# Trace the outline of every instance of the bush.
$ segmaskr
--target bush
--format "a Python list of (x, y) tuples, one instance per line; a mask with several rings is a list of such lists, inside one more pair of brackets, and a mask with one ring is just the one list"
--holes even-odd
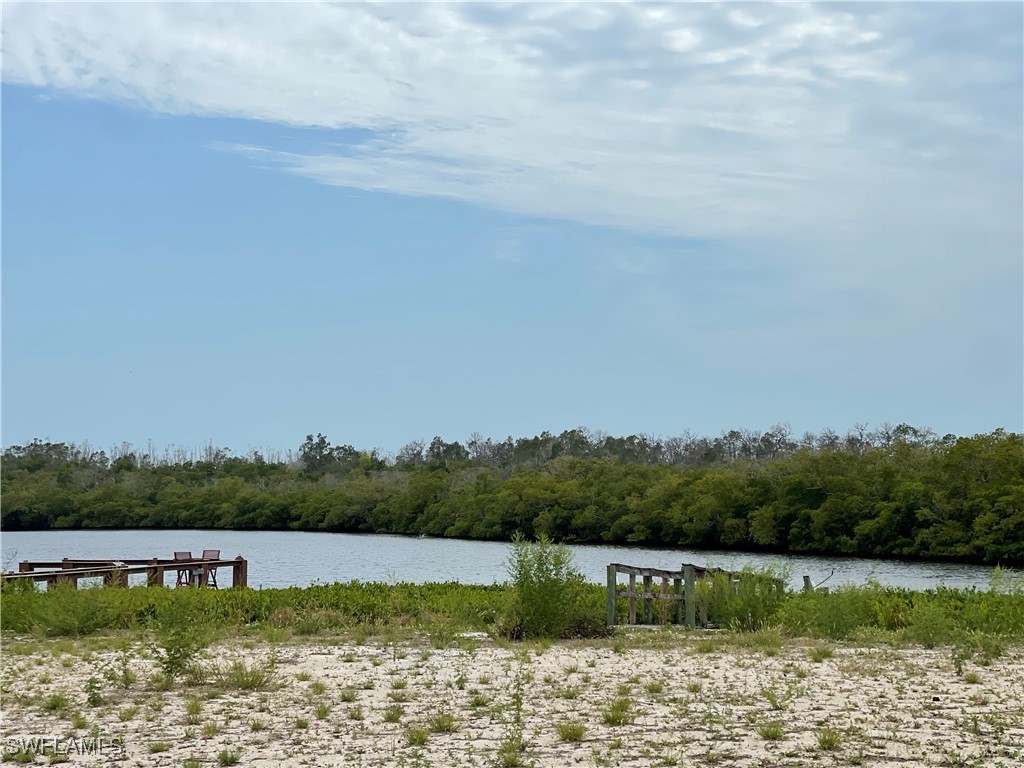
[(512, 548), (507, 565), (512, 588), (511, 603), (506, 621), (505, 633), (513, 639), (532, 637), (549, 638), (590, 637), (608, 634), (602, 617), (601, 590), (588, 584), (574, 565), (572, 552), (565, 545), (553, 544), (543, 533), (534, 544), (518, 534), (512, 540)]
[(773, 623), (787, 596), (784, 590), (785, 574), (766, 569), (760, 570), (746, 568), (736, 575), (736, 581), (729, 573), (714, 573), (696, 583), (697, 600), (704, 606), (708, 619), (712, 624), (741, 631), (753, 631)]

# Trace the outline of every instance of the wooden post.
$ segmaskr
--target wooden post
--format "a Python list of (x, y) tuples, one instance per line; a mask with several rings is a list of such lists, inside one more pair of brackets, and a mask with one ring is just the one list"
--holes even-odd
[(617, 573), (617, 569), (614, 563), (607, 566), (607, 626), (614, 626), (616, 622)]
[(813, 591), (813, 587), (810, 576), (805, 574), (803, 577), (803, 591), (808, 593)]
[(163, 569), (159, 567), (157, 559), (154, 558), (149, 561), (146, 573), (146, 583), (148, 587), (163, 585)]
[(629, 625), (636, 625), (636, 576), (632, 572), (629, 576)]
[(104, 587), (127, 587), (128, 579), (126, 573), (117, 567), (112, 567), (103, 573), (103, 583)]
[[(78, 577), (67, 576), (65, 577), (58, 577), (53, 583), (67, 584), (71, 589), (78, 589)], [(62, 558), (62, 570), (67, 570), (73, 568), (75, 564), (67, 558)]]
[(242, 589), (247, 588), (247, 561), (239, 555), (235, 559), (235, 563), (232, 567), (233, 571), (233, 588), (238, 589)]
[(652, 592), (652, 578), (649, 574), (643, 576), (643, 587), (644, 591), (643, 610), (644, 625), (649, 625), (653, 623), (653, 616), (652, 605), (653, 601)]
[(696, 598), (695, 589), (695, 574), (693, 565), (686, 565), (684, 568), (686, 626), (689, 628), (695, 628), (696, 622), (695, 602)]
[(682, 579), (678, 578), (673, 578), (674, 608), (674, 623), (678, 625), (682, 625), (684, 619), (683, 604)]

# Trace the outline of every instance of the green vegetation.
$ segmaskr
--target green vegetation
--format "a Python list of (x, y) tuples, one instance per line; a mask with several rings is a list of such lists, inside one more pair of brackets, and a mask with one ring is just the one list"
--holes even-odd
[[(796, 438), (781, 426), (762, 433), (734, 430), (715, 438), (604, 437), (581, 429), (499, 442), (473, 437), (465, 446), (457, 442), (411, 443), (390, 459), (309, 435), (292, 461), (253, 454), (241, 458), (209, 445), (199, 456), (180, 451), (162, 456), (125, 445), (107, 454), (86, 447), (38, 441), (5, 449), (0, 474), (4, 502), (0, 522), (7, 531), (59, 528), (210, 528), (403, 533), (509, 541), (515, 532), (551, 540), (873, 556), (942, 558), (1024, 564), (1024, 440), (1002, 430), (971, 437), (939, 436), (903, 424), (870, 431), (856, 427), (843, 438), (831, 431)], [(92, 632), (108, 620), (101, 614), (67, 614), (60, 634)], [(321, 616), (305, 630), (319, 633)]]
[[(19, 586), (0, 591), (0, 624), (3, 630), (43, 637), (79, 635), (81, 629), (61, 619), (67, 612), (100, 616), (92, 631), (144, 630), (157, 639), (152, 654), (166, 674), (181, 674), (186, 683), (211, 674), (223, 687), (259, 690), (276, 684), (273, 666), (235, 661), (223, 667), (201, 667), (196, 660), (216, 632), (253, 625), (261, 632), (286, 620), (296, 623), (311, 614), (329, 612), (342, 618), (321, 631), (326, 634), (354, 631), (389, 631), (389, 627), (419, 629), (451, 639), (460, 630), (486, 631), (497, 637), (521, 636), (547, 637), (578, 633), (582, 626), (604, 634), (605, 587), (578, 581), (568, 561), (558, 578), (529, 580), (525, 591), (517, 584), (497, 585), (348, 583), (297, 588), (254, 590), (177, 590), (155, 587), (69, 589), (57, 586), (45, 591)], [(1003, 638), (1024, 638), (1024, 580), (997, 571), (990, 590), (940, 588), (918, 592), (874, 584), (812, 592), (772, 590), (764, 605), (756, 607), (756, 622), (737, 616), (736, 601), (751, 601), (743, 586), (733, 592), (708, 588), (704, 607), (711, 623), (738, 631), (730, 642), (770, 655), (776, 654), (786, 635), (842, 640), (873, 633), (875, 638), (927, 646), (952, 645), (957, 668), (973, 657), (981, 663), (1003, 654)], [(513, 551), (526, 552), (523, 572), (547, 574), (545, 560), (557, 551), (557, 545), (519, 543)], [(104, 702), (98, 678), (85, 682), (84, 701), (95, 708)], [(402, 677), (393, 681), (388, 696), (394, 704), (408, 701)], [(833, 655), (831, 646), (820, 644), (809, 649), (808, 657), (819, 663)], [(715, 653), (721, 640), (708, 637), (694, 645), (698, 652)], [(166, 617), (175, 616), (179, 627), (174, 635), (165, 635)], [(561, 621), (548, 615), (548, 600), (562, 607)], [(355, 701), (356, 690), (342, 689), (341, 701)], [(623, 653), (626, 645), (618, 638), (610, 650)], [(58, 696), (51, 707), (66, 706)], [(768, 582), (772, 575), (751, 574)], [(619, 601), (623, 614), (628, 601)]]
[(572, 552), (566, 546), (553, 544), (543, 534), (537, 543), (528, 542), (518, 533), (513, 540), (508, 567), (513, 596), (506, 634), (517, 639), (525, 637), (590, 637), (604, 634), (606, 630), (601, 611), (603, 596), (587, 584), (582, 574), (574, 568)]

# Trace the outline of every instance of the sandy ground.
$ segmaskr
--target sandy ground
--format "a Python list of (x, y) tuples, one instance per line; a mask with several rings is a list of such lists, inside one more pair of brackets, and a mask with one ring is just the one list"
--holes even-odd
[[(503, 646), (483, 636), (461, 637), (438, 649), (424, 636), (405, 634), (399, 639), (296, 639), (270, 644), (259, 638), (236, 638), (211, 646), (202, 660), (204, 684), (175, 683), (169, 690), (152, 690), (151, 677), (159, 669), (146, 646), (135, 641), (115, 650), (113, 641), (40, 641), (6, 638), (0, 665), (3, 674), (2, 735), (7, 762), (27, 738), (53, 739), (70, 764), (153, 766), (240, 765), (253, 766), (611, 766), (1019, 766), (1024, 765), (1024, 651), (1012, 647), (985, 666), (968, 660), (958, 672), (950, 648), (929, 649), (827, 645), (816, 661), (811, 652), (825, 644), (786, 639), (780, 648), (744, 647), (731, 639), (698, 634), (634, 631), (605, 641)], [(264, 690), (241, 690), (216, 676), (215, 669), (237, 659), (273, 664), (273, 686)], [(507, 749), (520, 736), (526, 751)], [(137, 679), (117, 678), (127, 666)], [(617, 718), (612, 704), (626, 699)]]

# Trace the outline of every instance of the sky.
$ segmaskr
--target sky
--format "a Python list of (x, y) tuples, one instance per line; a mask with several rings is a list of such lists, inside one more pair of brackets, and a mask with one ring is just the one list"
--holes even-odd
[(388, 454), (414, 439), (525, 436), (583, 426), (617, 435), (706, 434), (787, 424), (796, 432), (898, 422), (958, 435), (1024, 427), (1024, 6), (1018, 3), (637, 4), (4, 3), (2, 18), (2, 441), (5, 446), (33, 440), (225, 447), (294, 450), (308, 433)]

